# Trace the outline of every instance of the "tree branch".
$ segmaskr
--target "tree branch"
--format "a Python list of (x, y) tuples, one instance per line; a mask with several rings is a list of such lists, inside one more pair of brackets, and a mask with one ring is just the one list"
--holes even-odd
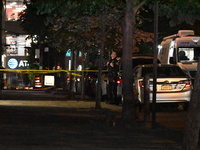
[(137, 5), (135, 5), (133, 6), (133, 10), (134, 14), (136, 14), (139, 8), (140, 8), (145, 4), (147, 0), (143, 0), (142, 2)]

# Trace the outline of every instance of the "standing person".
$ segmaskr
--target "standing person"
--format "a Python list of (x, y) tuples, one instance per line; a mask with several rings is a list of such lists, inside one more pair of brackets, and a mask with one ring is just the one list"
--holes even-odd
[(113, 51), (111, 54), (111, 57), (110, 61), (107, 62), (108, 72), (108, 79), (107, 90), (108, 100), (110, 104), (114, 104), (119, 105), (119, 103), (117, 99), (117, 81), (119, 70), (119, 57), (117, 57), (117, 53)]

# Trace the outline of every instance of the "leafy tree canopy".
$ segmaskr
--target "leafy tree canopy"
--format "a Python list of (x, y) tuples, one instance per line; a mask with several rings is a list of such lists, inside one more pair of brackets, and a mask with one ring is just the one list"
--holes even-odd
[[(61, 0), (57, 1), (51, 0), (32, 0), (33, 3), (27, 4), (27, 8), (21, 16), (21, 20), (23, 20), (22, 26), (32, 35), (38, 35), (42, 39), (48, 38), (54, 46), (63, 51), (65, 51), (67, 47), (74, 48), (81, 48), (85, 46), (92, 48), (98, 49), (98, 44), (100, 40), (96, 37), (100, 36), (101, 30), (100, 23), (106, 23), (106, 50), (116, 49), (121, 50), (122, 43), (121, 45), (122, 34), (121, 25), (124, 14), (125, 5), (126, 1), (116, 0), (68, 0)], [(165, 31), (168, 34), (171, 29), (167, 26), (168, 22), (175, 27), (180, 28), (180, 23), (185, 24), (192, 24), (196, 25), (199, 14), (199, 3), (197, 0), (193, 1), (181, 0), (159, 0), (159, 8), (160, 20), (161, 18), (163, 23), (159, 22), (159, 31), (164, 37)], [(139, 52), (140, 46), (148, 42), (152, 42), (153, 36), (153, 16), (154, 14), (152, 10), (153, 2), (146, 0), (134, 0), (134, 7), (137, 11), (136, 16), (135, 32), (134, 37), (136, 46), (133, 51), (135, 52)], [(101, 18), (103, 13), (107, 13), (106, 18)], [(142, 8), (139, 7), (145, 3)]]
[(189, 24), (194, 25), (194, 23), (198, 20), (200, 20), (199, 15), (200, 17), (200, 10), (199, 12), (200, 6), (200, 1), (198, 0), (167, 0), (169, 1), (163, 0), (165, 1), (161, 1), (159, 9), (160, 15), (161, 16), (165, 16), (168, 18), (170, 18), (170, 22), (169, 22), (171, 26), (179, 25), (181, 23), (185, 22)]

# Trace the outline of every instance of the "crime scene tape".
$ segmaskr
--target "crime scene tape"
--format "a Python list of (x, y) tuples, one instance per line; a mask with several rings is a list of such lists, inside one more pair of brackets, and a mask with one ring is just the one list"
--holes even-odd
[[(76, 70), (38, 70), (28, 69), (30, 70), (26, 69), (28, 70), (24, 69), (0, 69), (0, 72), (4, 72), (2, 73), (8, 72), (15, 73), (13, 72), (17, 73), (30, 74), (38, 74), (36, 73), (41, 74), (56, 73), (65, 72), (70, 74), (74, 76), (78, 76), (81, 77), (82, 75), (78, 73), (87, 72), (99, 72), (99, 70), (80, 70), (82, 71)], [(106, 70), (102, 70), (102, 72), (109, 72)]]
[[(83, 73), (97, 73), (100, 71), (98, 70), (44, 70), (28, 69), (10, 69), (4, 68), (6, 69), (0, 69), (0, 74), (3, 73), (7, 73), (24, 74), (28, 74), (43, 75), (41, 74), (45, 75), (49, 74), (64, 73), (62, 72), (66, 73), (72, 77), (67, 77), (67, 81), (69, 81), (68, 79), (72, 80), (76, 80), (78, 76), (79, 77), (82, 77), (83, 75)], [(42, 86), (39, 88), (34, 88), (33, 86), (31, 87), (25, 86), (24, 88), (23, 86), (24, 90), (26, 88), (26, 90), (45, 90), (56, 88), (56, 86)], [(20, 85), (13, 85), (6, 83), (5, 82), (5, 86), (16, 89), (22, 89), (23, 88), (19, 86)], [(102, 72), (109, 72), (106, 70), (102, 70)], [(106, 80), (108, 79), (104, 77), (101, 79)], [(90, 77), (94, 79), (96, 78), (92, 77)]]

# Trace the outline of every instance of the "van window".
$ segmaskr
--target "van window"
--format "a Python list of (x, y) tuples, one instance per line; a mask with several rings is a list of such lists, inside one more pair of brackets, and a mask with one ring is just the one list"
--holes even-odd
[(179, 62), (186, 61), (198, 61), (198, 57), (200, 56), (200, 47), (192, 47), (190, 48), (186, 47), (188, 48), (180, 47), (182, 48), (178, 48), (178, 60)]

